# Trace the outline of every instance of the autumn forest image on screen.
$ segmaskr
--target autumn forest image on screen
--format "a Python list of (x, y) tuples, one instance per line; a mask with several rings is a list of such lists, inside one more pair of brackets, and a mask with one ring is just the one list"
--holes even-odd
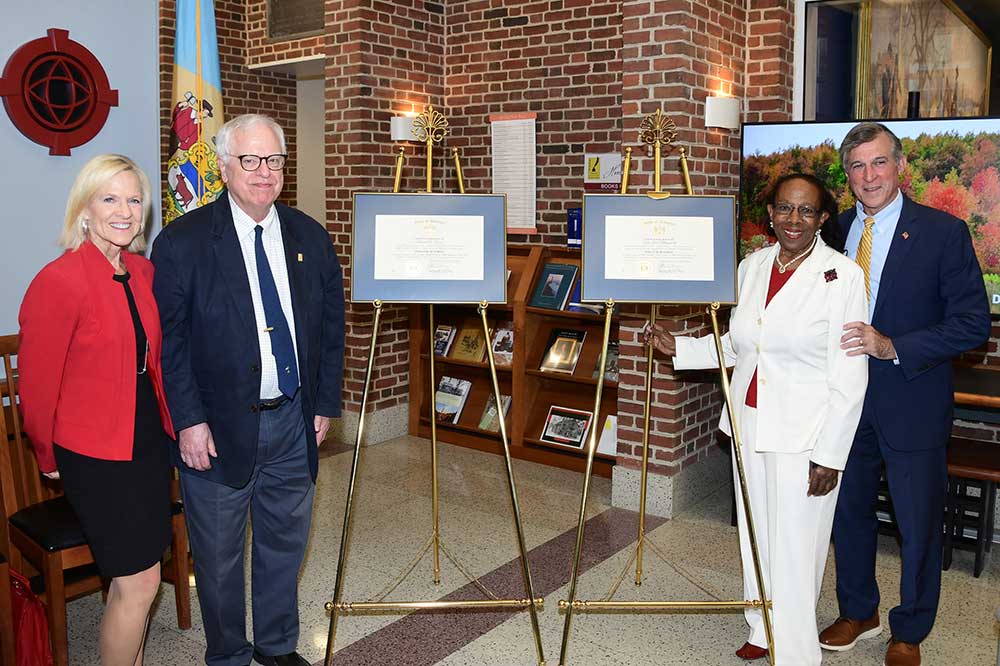
[[(1000, 119), (957, 119), (948, 120), (893, 121), (884, 123), (901, 138), (907, 164), (901, 175), (901, 190), (916, 202), (943, 210), (965, 221), (968, 226), (984, 276), (992, 312), (1000, 315)], [(768, 227), (766, 199), (771, 186), (782, 175), (793, 172), (813, 173), (823, 181), (836, 198), (839, 210), (844, 211), (856, 205), (838, 155), (839, 144), (854, 123), (792, 123), (786, 124), (752, 124), (744, 126), (742, 175), (740, 198), (740, 248), (742, 257), (775, 241)]]

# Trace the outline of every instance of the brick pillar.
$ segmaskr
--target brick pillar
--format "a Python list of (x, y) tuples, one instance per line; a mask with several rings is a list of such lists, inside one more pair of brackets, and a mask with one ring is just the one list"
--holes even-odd
[[(443, 70), (444, 8), (436, 3), (398, 0), (377, 3), (377, 8), (354, 0), (326, 0), (327, 57), (325, 63), (326, 92), (327, 226), (342, 262), (349, 297), (351, 270), (350, 262), (352, 193), (358, 191), (392, 191), (395, 152), (389, 141), (389, 121), (398, 111), (422, 111), (427, 104), (443, 104)], [(384, 306), (366, 417), (366, 442), (376, 442), (407, 433), (409, 312), (402, 306)], [(348, 304), (344, 388), (345, 411), (338, 437), (352, 442), (356, 434), (373, 322), (373, 307), (369, 304)], [(402, 191), (423, 190), (423, 161), (409, 145)], [(448, 162), (441, 148), (434, 166), (440, 175)]]
[[(694, 194), (738, 194), (740, 132), (704, 128), (704, 99), (710, 95), (731, 95), (743, 100), (746, 120), (760, 120), (762, 112), (791, 106), (792, 0), (747, 3), (742, 0), (626, 0), (623, 4), (623, 146), (636, 146), (641, 118), (659, 108), (677, 125), (677, 143), (687, 149)], [(653, 367), (648, 512), (668, 516), (729, 482), (729, 460), (716, 427), (724, 404), (716, 372), (674, 373), (669, 359), (656, 359)], [(613, 478), (613, 504), (635, 508), (638, 500), (646, 377), (645, 351), (638, 338), (649, 308), (633, 309), (623, 316), (620, 336), (619, 433), (618, 461)], [(661, 307), (657, 317), (675, 334), (699, 336), (712, 332), (703, 307)], [(640, 191), (653, 186), (651, 150), (633, 148), (635, 175), (631, 181)], [(676, 151), (663, 160), (662, 188), (683, 193), (683, 182)], [(724, 331), (729, 315), (724, 309), (719, 316)]]

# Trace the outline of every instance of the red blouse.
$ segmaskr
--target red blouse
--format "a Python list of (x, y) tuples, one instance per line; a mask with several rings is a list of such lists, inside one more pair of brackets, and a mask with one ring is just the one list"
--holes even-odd
[[(775, 294), (787, 283), (794, 271), (794, 269), (781, 273), (778, 269), (777, 265), (773, 263), (765, 304), (765, 308), (771, 301)], [(748, 388), (745, 400), (745, 405), (753, 408), (757, 408), (757, 370), (756, 367)]]

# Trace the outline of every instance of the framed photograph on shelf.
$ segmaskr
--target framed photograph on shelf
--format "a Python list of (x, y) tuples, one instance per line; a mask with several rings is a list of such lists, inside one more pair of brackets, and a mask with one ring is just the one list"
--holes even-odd
[(569, 448), (580, 451), (584, 450), (587, 435), (593, 416), (593, 412), (552, 405), (549, 410), (543, 429), (540, 440), (546, 443)]
[(625, 303), (735, 304), (737, 295), (736, 258), (737, 246), (735, 200), (734, 196), (690, 195), (672, 195), (666, 198), (655, 198), (644, 195), (612, 194), (584, 194), (582, 270), (582, 302), (603, 302), (609, 299)]
[(482, 194), (445, 194), (355, 193), (353, 199), (351, 300), (355, 302), (416, 303), (506, 303), (506, 201), (504, 195)]

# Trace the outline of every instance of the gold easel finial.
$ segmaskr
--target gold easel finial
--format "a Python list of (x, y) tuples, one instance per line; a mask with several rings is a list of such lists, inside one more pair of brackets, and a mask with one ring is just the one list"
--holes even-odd
[(644, 143), (654, 146), (654, 188), (648, 195), (653, 197), (670, 195), (661, 195), (661, 146), (670, 146), (677, 138), (677, 128), (673, 121), (662, 114), (661, 110), (657, 109), (655, 113), (645, 116), (640, 125), (640, 138)]
[(418, 141), (423, 142), (431, 141), (435, 143), (440, 143), (448, 132), (449, 123), (444, 115), (429, 105), (424, 112), (417, 116), (414, 120), (412, 132)]
[(414, 120), (413, 133), (417, 140), (426, 143), (426, 192), (432, 192), (432, 165), (433, 143), (440, 143), (448, 132), (448, 121), (442, 113), (435, 111), (432, 105), (428, 105), (423, 113), (417, 116)]
[(644, 117), (640, 125), (640, 139), (645, 143), (651, 145), (670, 145), (676, 140), (677, 134), (677, 129), (675, 123), (670, 119), (663, 115), (659, 108), (655, 112)]

